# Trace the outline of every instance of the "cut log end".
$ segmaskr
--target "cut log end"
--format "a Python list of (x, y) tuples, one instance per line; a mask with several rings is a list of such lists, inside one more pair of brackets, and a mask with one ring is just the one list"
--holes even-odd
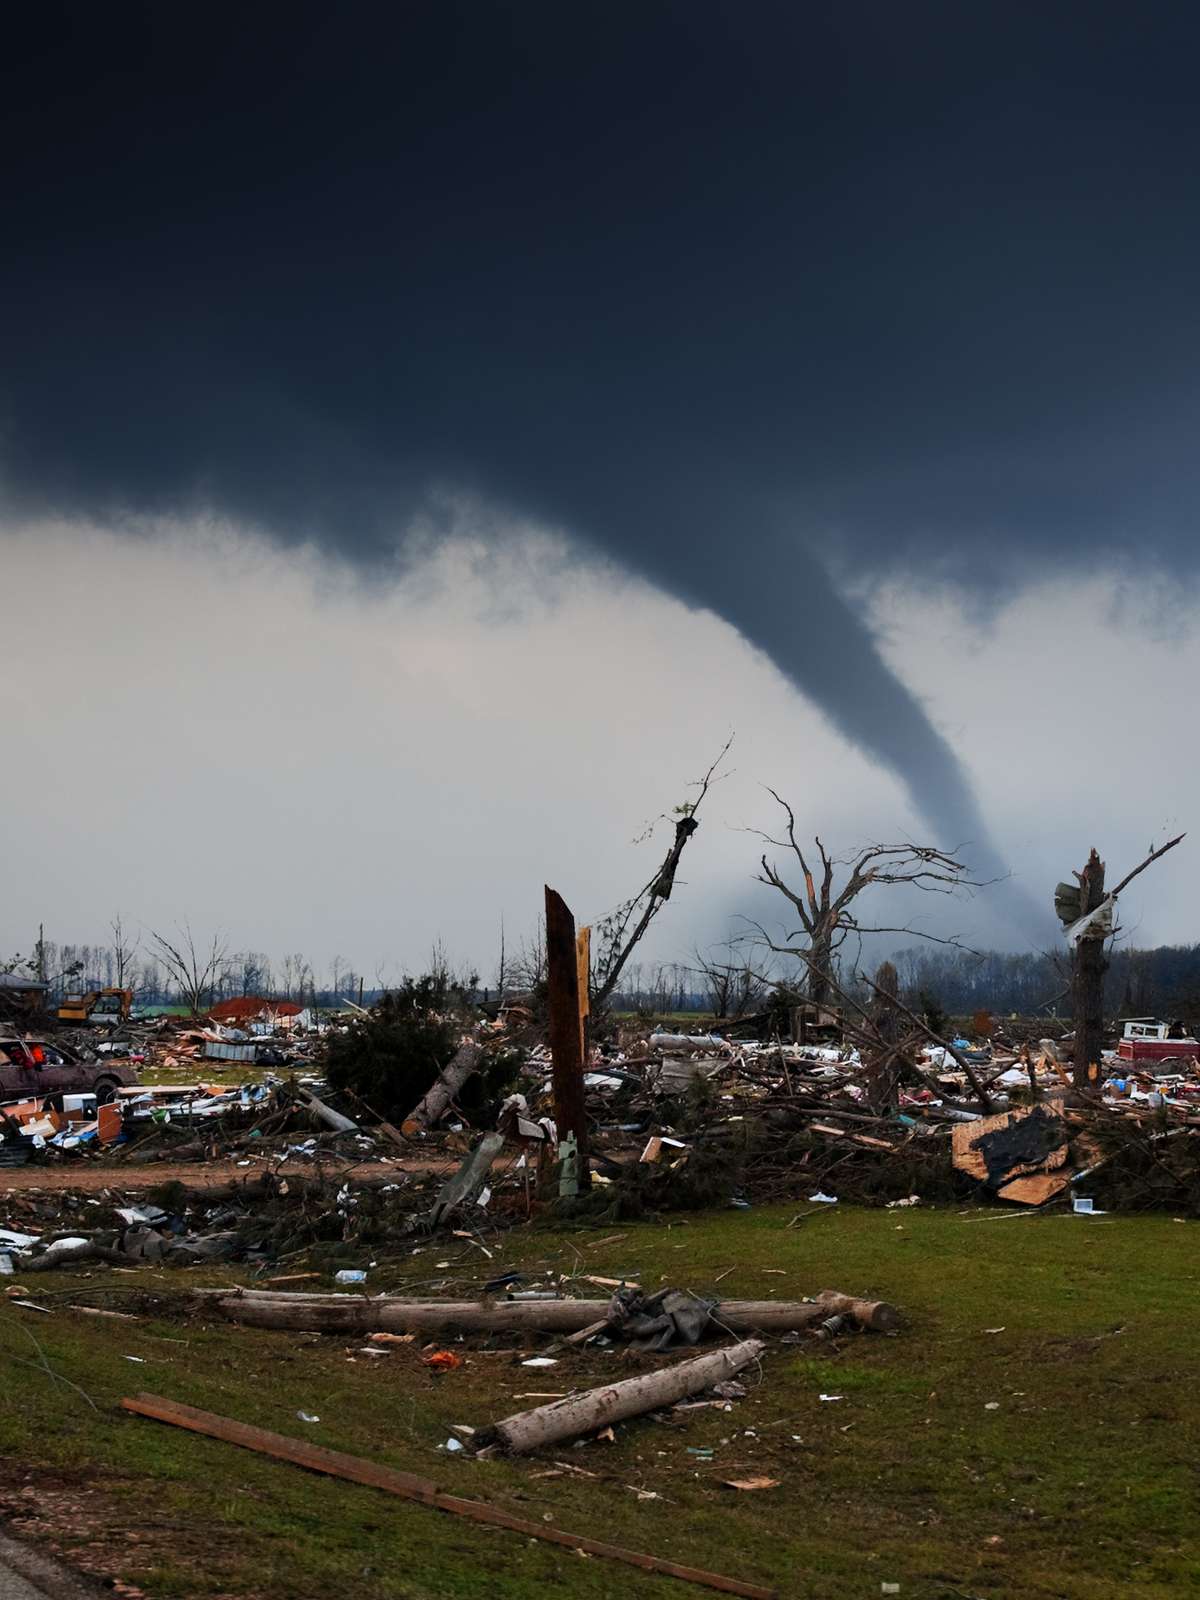
[(849, 1315), (862, 1327), (874, 1332), (889, 1333), (897, 1331), (901, 1323), (900, 1313), (892, 1304), (883, 1301), (873, 1302), (846, 1295), (837, 1291), (825, 1290), (816, 1297), (818, 1302), (827, 1307), (835, 1314)]

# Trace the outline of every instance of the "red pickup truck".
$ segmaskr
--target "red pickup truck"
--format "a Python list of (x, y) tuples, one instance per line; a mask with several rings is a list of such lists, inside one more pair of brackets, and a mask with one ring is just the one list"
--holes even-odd
[(119, 1087), (139, 1084), (138, 1072), (128, 1063), (110, 1060), (102, 1062), (73, 1059), (62, 1049), (45, 1041), (6, 1034), (0, 1030), (0, 1101), (62, 1094), (94, 1093), (100, 1105), (112, 1101)]

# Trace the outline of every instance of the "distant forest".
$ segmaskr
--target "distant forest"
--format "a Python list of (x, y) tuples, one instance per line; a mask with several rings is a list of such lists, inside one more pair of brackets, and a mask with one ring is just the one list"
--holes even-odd
[[(914, 997), (925, 994), (951, 1015), (964, 1016), (984, 1009), (998, 1016), (1013, 1014), (1070, 1017), (1067, 950), (1024, 954), (986, 952), (974, 955), (957, 949), (918, 947), (905, 950), (893, 957), (904, 990)], [(1150, 949), (1120, 948), (1113, 950), (1105, 987), (1105, 1009), (1109, 1016), (1152, 1016), (1192, 1018), (1200, 1014), (1200, 943)]]
[[(905, 998), (963, 1018), (985, 1010), (1000, 1018), (1012, 1014), (1067, 1018), (1071, 1013), (1066, 949), (1041, 953), (967, 952), (961, 949), (924, 945), (892, 954)], [(613, 1003), (618, 1010), (653, 1012), (698, 1012), (729, 1019), (766, 1007), (774, 982), (798, 984), (800, 975), (777, 964), (765, 971), (748, 955), (729, 962), (631, 964)], [(1200, 944), (1113, 950), (1106, 982), (1106, 1013), (1111, 1017), (1149, 1015), (1200, 1021)], [(294, 953), (277, 962), (258, 952), (229, 952), (217, 964), (206, 993), (213, 1001), (249, 993), (328, 1005), (347, 999), (372, 1001), (388, 986), (381, 973), (366, 981), (342, 957), (334, 957), (326, 974), (318, 974), (304, 957)], [(66, 991), (128, 985), (141, 1005), (180, 1001), (183, 995), (160, 961), (142, 947), (56, 944), (47, 941), (41, 950), (41, 966), (56, 1002)], [(544, 949), (537, 939), (479, 992), (492, 998), (535, 990), (544, 978)], [(31, 957), (0, 960), (0, 971), (36, 972), (37, 950)], [(839, 982), (858, 999), (867, 1000), (867, 988), (843, 965)], [(430, 956), (430, 969), (448, 964), (437, 945)], [(467, 988), (478, 981), (463, 974)]]

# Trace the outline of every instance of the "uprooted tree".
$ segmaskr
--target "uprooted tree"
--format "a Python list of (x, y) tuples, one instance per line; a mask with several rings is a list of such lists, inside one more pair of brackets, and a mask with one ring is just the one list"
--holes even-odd
[[(848, 937), (870, 934), (904, 934), (964, 949), (955, 937), (941, 937), (911, 925), (888, 926), (860, 921), (855, 904), (862, 894), (873, 887), (905, 885), (924, 892), (947, 895), (983, 885), (969, 877), (967, 866), (952, 855), (931, 846), (909, 844), (867, 846), (842, 858), (831, 856), (818, 836), (815, 841), (819, 871), (814, 872), (798, 839), (793, 808), (773, 790), (768, 790), (786, 816), (786, 835), (781, 839), (754, 829), (772, 849), (789, 851), (802, 875), (802, 889), (789, 884), (782, 870), (763, 853), (757, 880), (779, 891), (796, 911), (801, 927), (788, 934), (786, 945), (769, 944), (774, 951), (802, 958), (807, 971), (806, 990), (808, 999), (818, 1005), (829, 1004), (833, 987), (832, 978), (838, 951)], [(840, 868), (846, 873), (840, 884), (834, 883)]]

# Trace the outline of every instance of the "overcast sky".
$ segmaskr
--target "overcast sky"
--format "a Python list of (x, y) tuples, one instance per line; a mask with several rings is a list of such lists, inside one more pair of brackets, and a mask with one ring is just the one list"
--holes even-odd
[[(730, 775), (713, 791), (650, 950), (668, 961), (746, 931), (739, 917), (779, 920), (769, 894), (752, 884), (760, 843), (746, 829), (774, 827), (768, 783), (794, 802), (801, 826), (841, 852), (860, 842), (929, 836), (897, 779), (866, 758), (727, 624), (606, 567), (572, 564), (562, 537), (526, 526), (501, 542), (472, 533), (479, 509), (461, 516), (462, 533), (392, 581), (369, 584), (315, 552), (279, 550), (226, 524), (181, 524), (144, 533), (50, 522), (9, 529), (5, 551), (16, 615), (46, 619), (33, 648), (12, 651), (0, 684), (3, 723), (22, 731), (6, 793), (7, 887), (3, 931), (9, 946), (27, 949), (39, 919), (55, 939), (103, 939), (113, 911), (145, 926), (225, 930), (237, 947), (305, 953), (322, 967), (340, 953), (369, 978), (419, 966), (435, 937), (490, 976), (503, 915), (510, 942), (533, 931), (544, 881), (559, 887), (582, 918), (596, 918), (648, 878), (671, 830), (634, 843), (653, 819), (684, 799), (731, 731)], [(951, 594), (896, 584), (865, 602), (889, 662), (922, 700), (975, 783), (1004, 861), (1041, 904), (1094, 840), (1121, 871), (1188, 820), (1186, 793), (1200, 766), (1189, 734), (1200, 649), (1184, 598), (1096, 577), (1042, 584), (983, 620)], [(1181, 852), (1179, 869), (1158, 868), (1131, 891), (1126, 919), (1141, 943), (1192, 939), (1195, 872)], [(920, 925), (1018, 949), (1043, 944), (1045, 931), (996, 920), (989, 892), (938, 910)], [(1091, 652), (1105, 660), (1100, 769), (1082, 781), (1074, 733), (1094, 715)], [(1096, 621), (1077, 649), (1063, 639), (1064, 621), (1082, 609)]]
[[(14, 627), (0, 680), (8, 755), (0, 941), (25, 949), (39, 920), (56, 939), (100, 939), (109, 918), (225, 931), (236, 945), (391, 972), (418, 964), (434, 936), (488, 973), (502, 917), (515, 938), (532, 928), (546, 879), (593, 918), (648, 878), (666, 835), (633, 844), (736, 732), (730, 775), (712, 797), (653, 953), (679, 958), (772, 908), (750, 884), (772, 784), (833, 847), (907, 836), (963, 849), (979, 876), (1012, 878), (928, 925), (1014, 948), (1044, 945), (1052, 886), (1096, 844), (1117, 872), (1192, 820), (1198, 411), (1196, 10), (1162, 5), (732, 4), (315, 6), (42, 8), (22, 12), (5, 45), (6, 249), (0, 263), (0, 583)], [(1193, 938), (1191, 842), (1131, 895), (1125, 919), (1140, 943)]]

